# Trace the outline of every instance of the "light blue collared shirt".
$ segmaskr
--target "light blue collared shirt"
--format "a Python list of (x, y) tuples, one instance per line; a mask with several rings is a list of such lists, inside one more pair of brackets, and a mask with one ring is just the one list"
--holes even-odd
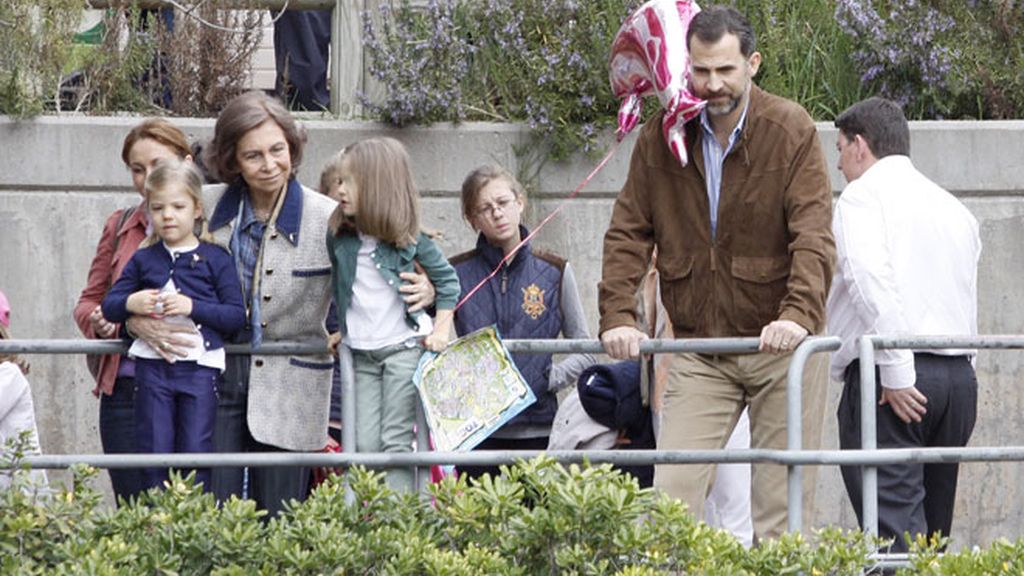
[(732, 150), (743, 128), (749, 104), (749, 99), (738, 121), (736, 126), (730, 135), (725, 150), (721, 147), (709, 121), (706, 108), (701, 111), (700, 122), (704, 134), (703, 143), (703, 152), (705, 163), (706, 189), (709, 201), (710, 211), (710, 219), (712, 239), (716, 238), (718, 210), (723, 164), (725, 159)]

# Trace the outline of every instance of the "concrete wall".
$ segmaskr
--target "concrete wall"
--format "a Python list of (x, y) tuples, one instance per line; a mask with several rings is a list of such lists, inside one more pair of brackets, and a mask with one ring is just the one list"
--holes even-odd
[[(11, 298), (15, 336), (25, 338), (77, 338), (71, 312), (81, 289), (105, 218), (113, 209), (138, 202), (120, 158), (121, 139), (137, 118), (67, 117), (15, 122), (0, 117), (0, 288)], [(985, 334), (1024, 333), (1024, 250), (1024, 175), (1024, 122), (942, 122), (912, 124), (913, 158), (921, 170), (961, 197), (980, 221), (984, 247), (980, 273), (980, 332)], [(301, 180), (315, 186), (321, 164), (343, 145), (374, 134), (391, 134), (407, 144), (424, 197), (425, 225), (445, 231), (442, 247), (450, 255), (471, 247), (474, 236), (459, 216), (458, 191), (464, 174), (480, 163), (495, 162), (516, 168), (515, 148), (529, 145), (520, 127), (496, 124), (469, 124), (396, 130), (370, 123), (308, 121), (310, 143), (301, 172)], [(538, 235), (537, 244), (569, 257), (576, 270), (592, 329), (597, 325), (596, 285), (600, 275), (601, 242), (615, 195), (624, 180), (632, 143), (628, 138), (605, 169)], [(44, 448), (49, 453), (98, 453), (97, 400), (89, 394), (92, 384), (81, 356), (34, 357), (31, 375)], [(1001, 536), (1015, 538), (1022, 535), (1024, 507), (1014, 505), (1024, 494), (1024, 465), (1013, 463), (964, 465), (953, 533), (958, 545), (988, 543)], [(978, 420), (972, 446), (1024, 445), (1024, 396), (1019, 389), (1024, 365), (1018, 352), (981, 352), (977, 363), (981, 385)], [(527, 222), (537, 223), (586, 177), (596, 159), (582, 158), (572, 163), (542, 167)], [(824, 467), (820, 472), (818, 505), (812, 524), (856, 525), (835, 467)], [(835, 130), (823, 124), (818, 128), (833, 172), (833, 187), (838, 193), (844, 181), (835, 170)], [(832, 382), (826, 420), (826, 448), (837, 448), (833, 415), (840, 386)], [(195, 140), (209, 137), (212, 120), (175, 120)]]

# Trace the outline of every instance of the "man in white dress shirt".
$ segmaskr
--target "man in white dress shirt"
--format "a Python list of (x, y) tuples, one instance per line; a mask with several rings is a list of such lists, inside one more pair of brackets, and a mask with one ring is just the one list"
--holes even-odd
[[(833, 229), (837, 247), (838, 265), (827, 304), (828, 332), (842, 338), (842, 347), (832, 358), (832, 376), (845, 384), (838, 412), (841, 449), (860, 449), (860, 393), (857, 339), (864, 334), (901, 335), (976, 335), (977, 269), (981, 248), (977, 222), (961, 202), (916, 170), (909, 158), (909, 131), (906, 119), (896, 103), (876, 97), (852, 105), (837, 118), (839, 166), (848, 182), (834, 209)], [(969, 439), (976, 419), (977, 387), (970, 350), (889, 350), (876, 352), (878, 448), (965, 446)], [(958, 464), (907, 464), (883, 466), (878, 471), (879, 536), (895, 539), (891, 551), (907, 551), (904, 535), (950, 533), (958, 472)], [(842, 473), (847, 492), (861, 523), (861, 467), (845, 466)]]

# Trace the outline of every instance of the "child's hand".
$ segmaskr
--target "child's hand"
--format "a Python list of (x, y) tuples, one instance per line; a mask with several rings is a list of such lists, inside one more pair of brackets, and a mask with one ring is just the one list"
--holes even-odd
[(454, 311), (449, 309), (441, 309), (437, 311), (434, 321), (434, 327), (432, 333), (424, 339), (424, 347), (434, 352), (441, 352), (449, 344), (452, 328)]
[(441, 334), (435, 331), (424, 338), (424, 347), (429, 350), (435, 352), (439, 352), (443, 351), (449, 342), (447, 334)]
[(328, 348), (328, 352), (336, 357), (338, 354), (338, 347), (342, 341), (342, 337), (340, 332), (335, 332), (328, 335), (328, 341), (327, 339)]
[(159, 304), (159, 291), (155, 289), (148, 289), (135, 292), (129, 296), (126, 303), (126, 307), (128, 311), (139, 315), (162, 316), (163, 311)]
[(159, 297), (162, 304), (164, 315), (169, 315), (190, 316), (193, 308), (192, 303), (192, 299), (185, 295), (180, 293), (164, 294)]

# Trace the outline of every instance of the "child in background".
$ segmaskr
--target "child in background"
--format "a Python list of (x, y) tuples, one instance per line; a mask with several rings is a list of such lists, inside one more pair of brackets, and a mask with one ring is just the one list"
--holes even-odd
[[(340, 365), (336, 357), (333, 373), (330, 406), (329, 438), (328, 447), (332, 450), (340, 446), (341, 436), (341, 394)], [(340, 163), (339, 158), (335, 157), (325, 165), (320, 175), (319, 192), (337, 202), (341, 200), (339, 176), (340, 170)], [(340, 341), (340, 335), (338, 331), (337, 310), (336, 304), (332, 301), (325, 324), (329, 334), (329, 344), (335, 352)]]
[[(459, 286), (456, 274), (434, 242), (420, 230), (419, 196), (410, 170), (408, 155), (401, 143), (391, 138), (374, 138), (359, 142), (342, 150), (337, 157), (340, 203), (330, 218), (327, 245), (333, 268), (334, 301), (337, 305), (339, 332), (353, 355), (356, 392), (356, 448), (358, 452), (411, 452), (418, 396), (412, 379), (424, 347), (438, 352), (448, 344)], [(399, 291), (402, 282), (399, 273), (414, 271), (417, 262), (424, 270), (436, 289), (436, 317), (433, 321), (423, 311), (412, 312)], [(387, 483), (395, 490), (412, 490), (413, 478), (410, 469), (387, 470)]]
[[(451, 259), (458, 274), (464, 297), (501, 264), (501, 270), (463, 304), (456, 315), (455, 326), (459, 335), (465, 335), (485, 326), (496, 325), (502, 338), (554, 339), (560, 336), (572, 339), (590, 339), (589, 331), (572, 269), (567, 261), (555, 255), (531, 248), (530, 243), (519, 245), (529, 232), (520, 222), (526, 203), (522, 186), (513, 175), (503, 168), (495, 166), (481, 166), (468, 175), (462, 185), (461, 205), (464, 218), (479, 234), (476, 248)], [(575, 383), (580, 373), (595, 361), (591, 354), (570, 354), (557, 363), (552, 363), (552, 354), (513, 354), (514, 361), (538, 400), (507, 423), (475, 448), (483, 450), (543, 450), (547, 448), (558, 404), (556, 391)], [(459, 470), (473, 479), (487, 473), (495, 475), (499, 472), (498, 466), (462, 466)], [(502, 265), (502, 260), (514, 252), (513, 256)]]
[[(28, 432), (28, 445), (23, 447), (26, 455), (40, 455), (40, 449), (31, 388), (26, 377), (29, 371), (29, 365), (14, 354), (0, 352), (0, 462), (5, 461), (9, 455), (5, 453), (8, 442), (13, 442), (24, 432)], [(4, 490), (15, 484), (27, 494), (44, 495), (48, 494), (47, 478), (44, 471), (40, 469), (25, 471), (18, 469), (0, 470), (0, 490)], [(0, 340), (9, 340), (10, 308), (4, 292), (0, 292)]]
[[(163, 317), (172, 322), (191, 325), (193, 344), (186, 357), (167, 362), (143, 340), (135, 340), (128, 354), (136, 358), (136, 432), (139, 451), (145, 453), (214, 452), (213, 435), (217, 404), (217, 387), (225, 366), (223, 340), (244, 327), (246, 315), (241, 286), (232, 257), (226, 250), (211, 243), (205, 231), (201, 201), (202, 176), (191, 161), (165, 160), (152, 171), (145, 181), (147, 205), (154, 234), (143, 242), (103, 301), (102, 312), (111, 322), (122, 323), (132, 314)], [(143, 488), (160, 487), (168, 477), (167, 469), (143, 470)], [(195, 481), (209, 487), (210, 469), (197, 469)], [(198, 220), (203, 233), (198, 238), (194, 231)]]

